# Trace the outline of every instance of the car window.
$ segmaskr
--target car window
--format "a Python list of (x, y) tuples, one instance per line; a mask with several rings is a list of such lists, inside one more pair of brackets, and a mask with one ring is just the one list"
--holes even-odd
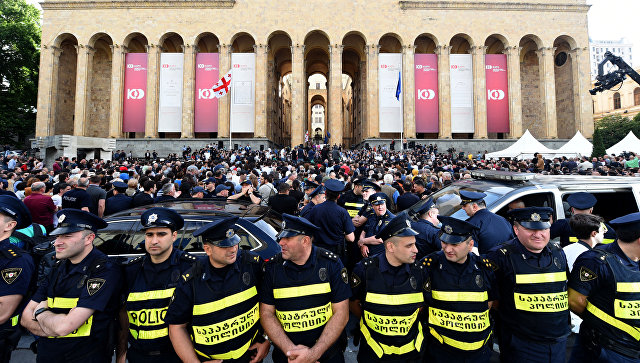
[[(618, 217), (631, 213), (638, 212), (638, 207), (631, 188), (614, 188), (616, 189), (598, 190), (586, 190), (596, 197), (597, 201), (593, 209), (593, 214), (603, 217), (607, 222)], [(570, 208), (566, 200), (573, 193), (564, 193), (562, 196), (563, 204), (565, 207), (565, 214), (566, 218), (571, 218)]]
[(94, 241), (94, 246), (107, 255), (114, 255), (136, 253), (132, 247), (131, 238), (131, 228), (138, 223), (136, 220), (124, 220), (120, 221), (108, 222), (107, 227), (98, 232)]
[(468, 217), (466, 213), (462, 210), (460, 205), (461, 199), (458, 193), (462, 190), (485, 193), (487, 195), (484, 200), (487, 205), (491, 205), (505, 194), (500, 193), (496, 190), (482, 190), (470, 185), (460, 185), (455, 188), (445, 188), (435, 193), (432, 197), (441, 215), (451, 216), (459, 219), (466, 220)]
[(509, 208), (509, 204), (515, 201), (521, 201), (525, 207), (549, 207), (555, 210), (556, 206), (555, 205), (554, 192), (534, 192), (522, 195), (515, 196), (507, 200), (506, 204), (505, 204), (495, 213), (506, 218)]

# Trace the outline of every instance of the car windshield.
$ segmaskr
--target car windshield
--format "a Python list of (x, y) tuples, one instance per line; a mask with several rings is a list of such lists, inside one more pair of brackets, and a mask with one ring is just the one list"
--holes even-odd
[(469, 219), (467, 214), (460, 206), (461, 199), (459, 195), (461, 190), (476, 192), (481, 192), (486, 194), (484, 200), (487, 206), (491, 206), (502, 197), (514, 189), (507, 186), (499, 186), (493, 183), (471, 182), (459, 182), (451, 185), (437, 192), (430, 197), (433, 199), (441, 215), (451, 216), (463, 220)]

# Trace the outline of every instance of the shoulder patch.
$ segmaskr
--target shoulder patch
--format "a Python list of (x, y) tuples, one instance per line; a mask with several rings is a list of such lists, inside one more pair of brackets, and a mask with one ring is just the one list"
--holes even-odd
[(589, 281), (596, 279), (597, 279), (598, 276), (593, 272), (584, 266), (581, 266), (579, 273), (580, 277), (580, 281), (584, 282)]
[(341, 272), (341, 276), (344, 283), (348, 285), (349, 283), (349, 278), (347, 268), (342, 268)]
[(106, 280), (101, 278), (95, 278), (87, 280), (86, 284), (87, 288), (87, 292), (88, 292), (90, 296), (92, 296), (100, 290), (102, 286), (106, 283)]
[(361, 282), (361, 280), (358, 276), (358, 275), (352, 272), (350, 282), (352, 288), (354, 288), (358, 286)]
[(21, 268), (9, 268), (2, 270), (0, 273), (2, 277), (2, 278), (6, 283), (10, 285), (11, 284), (18, 278), (21, 273), (23, 269)]

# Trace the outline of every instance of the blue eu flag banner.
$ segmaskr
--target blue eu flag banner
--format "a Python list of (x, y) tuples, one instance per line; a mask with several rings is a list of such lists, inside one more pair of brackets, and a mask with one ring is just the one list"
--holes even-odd
[(396, 93), (395, 95), (397, 100), (399, 101), (399, 99), (401, 92), (401, 72), (399, 72), (399, 76), (397, 84)]

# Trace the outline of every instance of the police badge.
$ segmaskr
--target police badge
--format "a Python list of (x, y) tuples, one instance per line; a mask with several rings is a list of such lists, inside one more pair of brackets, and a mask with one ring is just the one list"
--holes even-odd
[(483, 279), (481, 275), (476, 275), (475, 280), (476, 285), (480, 288), (484, 287), (483, 286)]
[(320, 268), (319, 271), (319, 277), (322, 282), (326, 281), (327, 277), (327, 272), (326, 268)]
[(158, 217), (157, 214), (153, 213), (154, 214), (149, 215), (147, 222), (147, 224), (151, 224), (157, 221)]
[(243, 283), (248, 287), (251, 281), (251, 280), (249, 272), (244, 272), (242, 276)]
[(234, 230), (232, 229), (228, 229), (225, 234), (226, 238), (229, 238), (233, 236), (234, 232)]
[(58, 224), (62, 223), (65, 220), (66, 216), (65, 214), (61, 214), (60, 216), (59, 214), (58, 220)]
[(417, 288), (417, 282), (414, 276), (411, 276), (409, 281), (411, 286), (414, 290)]
[(11, 284), (16, 280), (21, 273), (23, 269), (21, 268), (8, 268), (3, 270), (2, 269), (1, 274), (3, 279), (6, 283), (10, 285)]
[(452, 227), (448, 225), (445, 225), (444, 228), (444, 232), (448, 234), (451, 234), (453, 231)]
[(532, 213), (531, 216), (531, 221), (537, 222), (541, 220), (541, 216), (537, 213)]

